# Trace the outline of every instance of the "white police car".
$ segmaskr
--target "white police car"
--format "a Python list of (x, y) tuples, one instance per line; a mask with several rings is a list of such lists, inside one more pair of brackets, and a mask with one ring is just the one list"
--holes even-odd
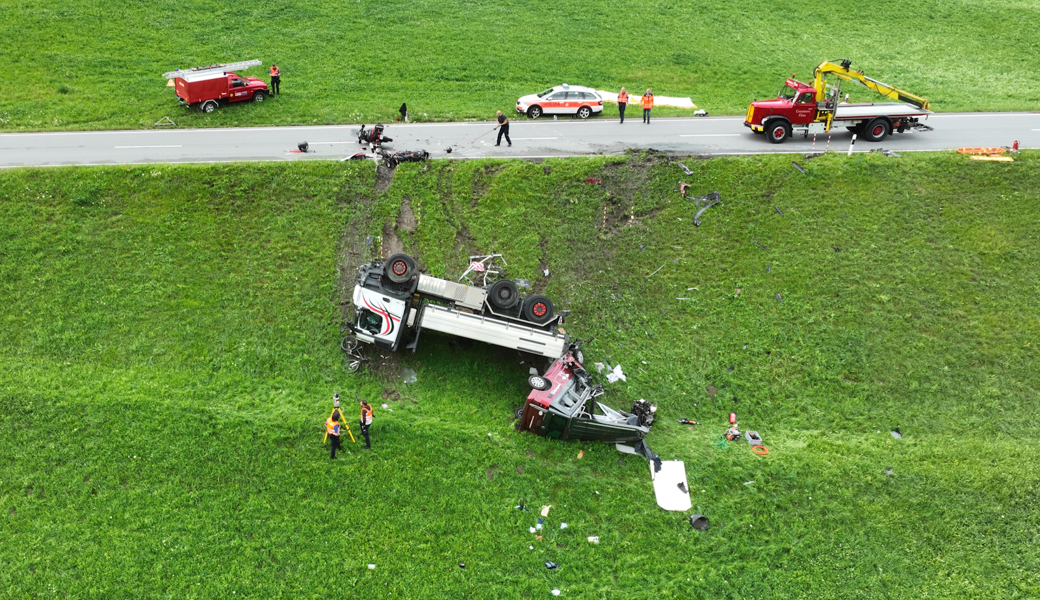
[(580, 119), (585, 119), (596, 113), (601, 113), (603, 109), (603, 99), (593, 88), (563, 84), (538, 93), (521, 97), (517, 102), (516, 109), (518, 113), (525, 114), (531, 118), (537, 118), (543, 115), (557, 114), (577, 115)]

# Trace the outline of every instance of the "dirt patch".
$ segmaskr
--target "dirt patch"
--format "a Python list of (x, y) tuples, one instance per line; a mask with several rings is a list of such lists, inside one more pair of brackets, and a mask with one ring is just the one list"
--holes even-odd
[(381, 164), (378, 164), (376, 170), (376, 174), (374, 190), (377, 194), (382, 194), (389, 188), (393, 180), (395, 171), (394, 169), (390, 169)]
[(418, 224), (415, 214), (412, 209), (409, 198), (406, 194), (403, 198), (396, 223), (397, 228), (411, 233), (416, 231)]
[(712, 385), (708, 385), (707, 387), (706, 385), (706, 390), (710, 397), (714, 398), (715, 397), (717, 393), (717, 389), (713, 386)]
[(524, 471), (524, 467), (521, 465), (519, 466), (517, 466), (516, 469), (517, 474), (521, 474), (522, 475)]
[(486, 475), (488, 479), (489, 480), (493, 480), (494, 478), (495, 473), (500, 470), (498, 466), (491, 466), (493, 467), (489, 467), (486, 471)]
[(390, 223), (385, 223), (382, 232), (383, 237), (382, 242), (382, 258), (390, 257), (394, 254), (404, 252), (404, 246), (403, 242), (396, 232), (394, 225)]

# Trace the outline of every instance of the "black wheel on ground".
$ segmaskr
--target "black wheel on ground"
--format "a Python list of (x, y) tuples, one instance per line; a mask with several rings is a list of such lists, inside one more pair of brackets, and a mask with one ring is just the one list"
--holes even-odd
[(554, 307), (550, 299), (542, 295), (535, 295), (527, 298), (524, 302), (523, 311), (524, 318), (529, 321), (539, 324), (544, 324), (550, 321), (554, 316)]
[(765, 129), (768, 134), (768, 138), (771, 143), (778, 144), (782, 143), (788, 139), (791, 135), (791, 127), (789, 123), (782, 120), (770, 122)]
[(521, 419), (524, 411), (524, 406), (521, 406), (517, 408), (513, 412), (515, 419)]
[(577, 116), (581, 119), (586, 119), (590, 117), (592, 113), (592, 108), (587, 106), (583, 106), (578, 109)]
[(500, 280), (493, 284), (489, 294), (492, 305), (496, 308), (506, 310), (513, 308), (517, 303), (519, 299), (519, 294), (518, 289), (514, 282), (509, 280)]
[(531, 388), (535, 390), (542, 391), (549, 389), (551, 386), (549, 381), (543, 377), (539, 375), (533, 375), (528, 378), (528, 383)]
[(878, 117), (869, 122), (863, 129), (862, 136), (865, 140), (872, 142), (880, 142), (891, 133), (891, 122), (886, 118), (882, 117)]
[(527, 113), (530, 118), (535, 119), (539, 118), (543, 114), (543, 110), (539, 105), (534, 105), (529, 108)]
[(385, 272), (390, 281), (397, 283), (403, 283), (410, 280), (415, 274), (417, 270), (417, 266), (415, 260), (411, 257), (402, 253), (391, 255), (386, 264)]
[(353, 335), (346, 335), (341, 341), (341, 348), (344, 352), (349, 354), (357, 349), (359, 345), (357, 338)]
[(349, 373), (354, 373), (358, 371), (361, 364), (361, 360), (357, 358), (353, 357), (349, 357), (343, 361), (343, 366), (345, 370)]
[(201, 111), (204, 113), (210, 113), (214, 112), (217, 107), (216, 103), (212, 101), (206, 101), (201, 107)]
[(252, 98), (253, 103), (254, 102), (263, 102), (266, 98), (266, 97), (263, 91), (259, 91), (255, 92)]
[(584, 366), (585, 362), (585, 358), (583, 352), (578, 348), (573, 354), (574, 359), (581, 365)]

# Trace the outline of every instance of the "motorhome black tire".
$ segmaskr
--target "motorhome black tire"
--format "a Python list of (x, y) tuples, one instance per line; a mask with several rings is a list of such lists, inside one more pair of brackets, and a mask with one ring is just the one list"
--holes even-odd
[(549, 322), (554, 316), (554, 307), (550, 299), (542, 295), (533, 295), (524, 300), (523, 312), (524, 318), (529, 321), (539, 324), (544, 324)]
[(528, 383), (531, 388), (535, 390), (542, 391), (549, 389), (551, 385), (549, 381), (543, 377), (539, 375), (531, 375), (528, 380)]
[(869, 122), (863, 129), (861, 134), (864, 139), (871, 142), (880, 142), (891, 133), (891, 123), (886, 117), (878, 117)]
[(385, 272), (390, 281), (396, 283), (403, 283), (410, 280), (415, 274), (417, 270), (417, 266), (413, 258), (403, 253), (393, 254), (387, 261), (386, 264)]
[(263, 91), (259, 91), (255, 92), (252, 98), (253, 103), (254, 102), (262, 102), (266, 99), (265, 95)]
[(770, 142), (775, 144), (779, 144), (784, 142), (791, 137), (791, 125), (785, 120), (775, 120), (770, 122), (765, 128), (768, 135), (767, 136)]
[(515, 283), (509, 280), (500, 280), (492, 285), (489, 294), (490, 301), (495, 308), (505, 310), (511, 309), (516, 305), (520, 298), (518, 289)]

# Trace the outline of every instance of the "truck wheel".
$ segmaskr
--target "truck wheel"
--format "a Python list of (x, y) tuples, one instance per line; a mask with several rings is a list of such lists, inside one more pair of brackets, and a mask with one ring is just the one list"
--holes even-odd
[(514, 282), (509, 280), (501, 280), (492, 285), (489, 295), (492, 305), (496, 308), (506, 310), (513, 308), (517, 303), (519, 299), (519, 294), (518, 289)]
[(578, 348), (573, 354), (574, 360), (581, 365), (584, 366), (585, 362), (585, 358), (583, 352)]
[(583, 106), (578, 109), (577, 116), (581, 119), (586, 119), (590, 117), (592, 113), (592, 109), (587, 106)]
[(531, 388), (535, 390), (542, 391), (547, 390), (551, 387), (550, 382), (543, 377), (538, 375), (533, 375), (528, 378), (528, 383)]
[(523, 415), (524, 410), (525, 406), (521, 406), (514, 410), (514, 418), (517, 420), (521, 419)]
[(543, 110), (539, 105), (534, 105), (529, 108), (527, 113), (530, 118), (535, 119), (539, 118), (543, 114)]
[(768, 138), (771, 143), (778, 144), (782, 143), (788, 139), (791, 135), (791, 126), (785, 121), (774, 121), (765, 128), (768, 133)]
[(411, 279), (416, 274), (417, 266), (413, 258), (403, 253), (399, 253), (390, 257), (386, 264), (385, 272), (390, 281), (396, 283), (403, 283)]
[(260, 103), (258, 102), (263, 102), (266, 98), (265, 94), (261, 91), (256, 91), (252, 97), (252, 101), (255, 102)]
[(542, 295), (534, 295), (526, 299), (524, 303), (523, 311), (525, 319), (539, 324), (544, 324), (550, 321), (554, 315), (554, 307), (551, 301), (546, 297)]
[(863, 128), (862, 137), (868, 141), (873, 142), (881, 142), (891, 131), (891, 123), (885, 118), (879, 117), (874, 119)]
[(214, 112), (217, 107), (216, 103), (212, 101), (206, 101), (201, 107), (201, 111), (208, 114)]

